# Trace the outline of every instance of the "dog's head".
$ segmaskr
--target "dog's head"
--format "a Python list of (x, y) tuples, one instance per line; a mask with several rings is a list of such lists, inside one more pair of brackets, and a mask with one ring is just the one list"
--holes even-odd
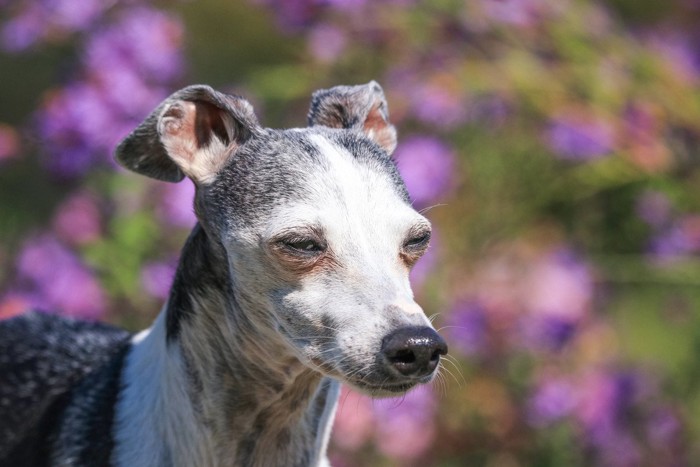
[(249, 103), (242, 98), (223, 94), (205, 86), (189, 86), (166, 99), (117, 149), (117, 160), (128, 169), (162, 180), (178, 181), (187, 176), (196, 184), (195, 211), (205, 231), (225, 247), (234, 293), (244, 309), (260, 315), (251, 317), (271, 339), (282, 339), (304, 364), (374, 395), (390, 395), (431, 380), (447, 347), (413, 299), (408, 276), (411, 268), (429, 246), (431, 224), (413, 209), (405, 187), (390, 156), (396, 145), (396, 131), (388, 120), (388, 109), (381, 86), (374, 82), (360, 86), (342, 86), (314, 93), (306, 129), (271, 130), (260, 127)]

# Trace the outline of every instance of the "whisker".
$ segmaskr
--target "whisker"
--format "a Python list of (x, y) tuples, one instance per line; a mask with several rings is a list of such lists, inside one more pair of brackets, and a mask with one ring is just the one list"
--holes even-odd
[(464, 329), (468, 329), (468, 328), (464, 326), (450, 325), (444, 325), (437, 329), (436, 331), (439, 332), (445, 329), (451, 328)]
[(428, 317), (429, 322), (432, 324), (437, 317), (443, 313), (441, 312), (437, 312), (435, 313), (434, 313), (429, 316)]
[[(451, 364), (455, 370), (459, 375), (462, 381), (462, 383), (466, 385), (467, 383), (466, 379), (461, 369), (461, 366), (459, 365), (454, 357), (447, 355), (443, 355), (441, 360), (441, 365), (442, 363), (442, 359), (446, 362)], [(441, 367), (445, 368), (447, 370), (444, 366)]]
[(447, 204), (443, 203), (439, 203), (422, 209), (418, 212), (421, 214), (424, 214), (429, 211), (436, 207), (440, 207), (447, 206)]

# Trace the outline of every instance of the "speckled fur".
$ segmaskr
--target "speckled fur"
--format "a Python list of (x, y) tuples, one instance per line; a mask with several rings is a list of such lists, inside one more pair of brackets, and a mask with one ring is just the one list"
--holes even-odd
[(119, 389), (119, 378), (123, 357), (129, 346), (129, 333), (103, 324), (81, 322), (36, 312), (32, 312), (0, 323), (0, 465), (9, 467), (62, 465), (71, 466), (108, 466), (112, 445), (112, 430), (114, 406)]

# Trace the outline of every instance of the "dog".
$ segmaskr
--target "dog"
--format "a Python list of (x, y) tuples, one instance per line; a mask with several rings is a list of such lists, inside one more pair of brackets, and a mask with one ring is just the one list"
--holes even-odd
[(396, 145), (396, 130), (389, 120), (387, 103), (380, 84), (340, 86), (313, 93), (307, 128), (279, 130), (260, 127), (251, 105), (241, 97), (224, 94), (204, 85), (189, 86), (168, 97), (116, 149), (117, 162), (136, 173), (172, 183), (189, 177), (196, 186), (194, 208), (198, 221), (185, 244), (168, 299), (151, 328), (136, 335), (104, 324), (75, 321), (35, 311), (0, 324), (0, 466), (117, 466), (140, 467), (177, 466), (329, 466), (326, 451), (341, 383), (375, 397), (396, 396), (433, 379), (448, 347), (413, 298), (408, 271), (430, 245), (431, 224), (415, 210), (391, 155)]

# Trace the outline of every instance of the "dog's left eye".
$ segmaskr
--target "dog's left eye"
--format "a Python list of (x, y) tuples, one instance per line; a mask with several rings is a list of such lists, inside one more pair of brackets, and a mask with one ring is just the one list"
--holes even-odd
[(427, 247), (430, 240), (431, 236), (430, 232), (425, 232), (415, 236), (408, 239), (404, 244), (404, 249), (415, 250), (421, 249)]
[(311, 253), (320, 252), (324, 250), (323, 246), (314, 240), (312, 239), (304, 239), (300, 240), (291, 240), (283, 242), (286, 247), (290, 249), (305, 253)]

